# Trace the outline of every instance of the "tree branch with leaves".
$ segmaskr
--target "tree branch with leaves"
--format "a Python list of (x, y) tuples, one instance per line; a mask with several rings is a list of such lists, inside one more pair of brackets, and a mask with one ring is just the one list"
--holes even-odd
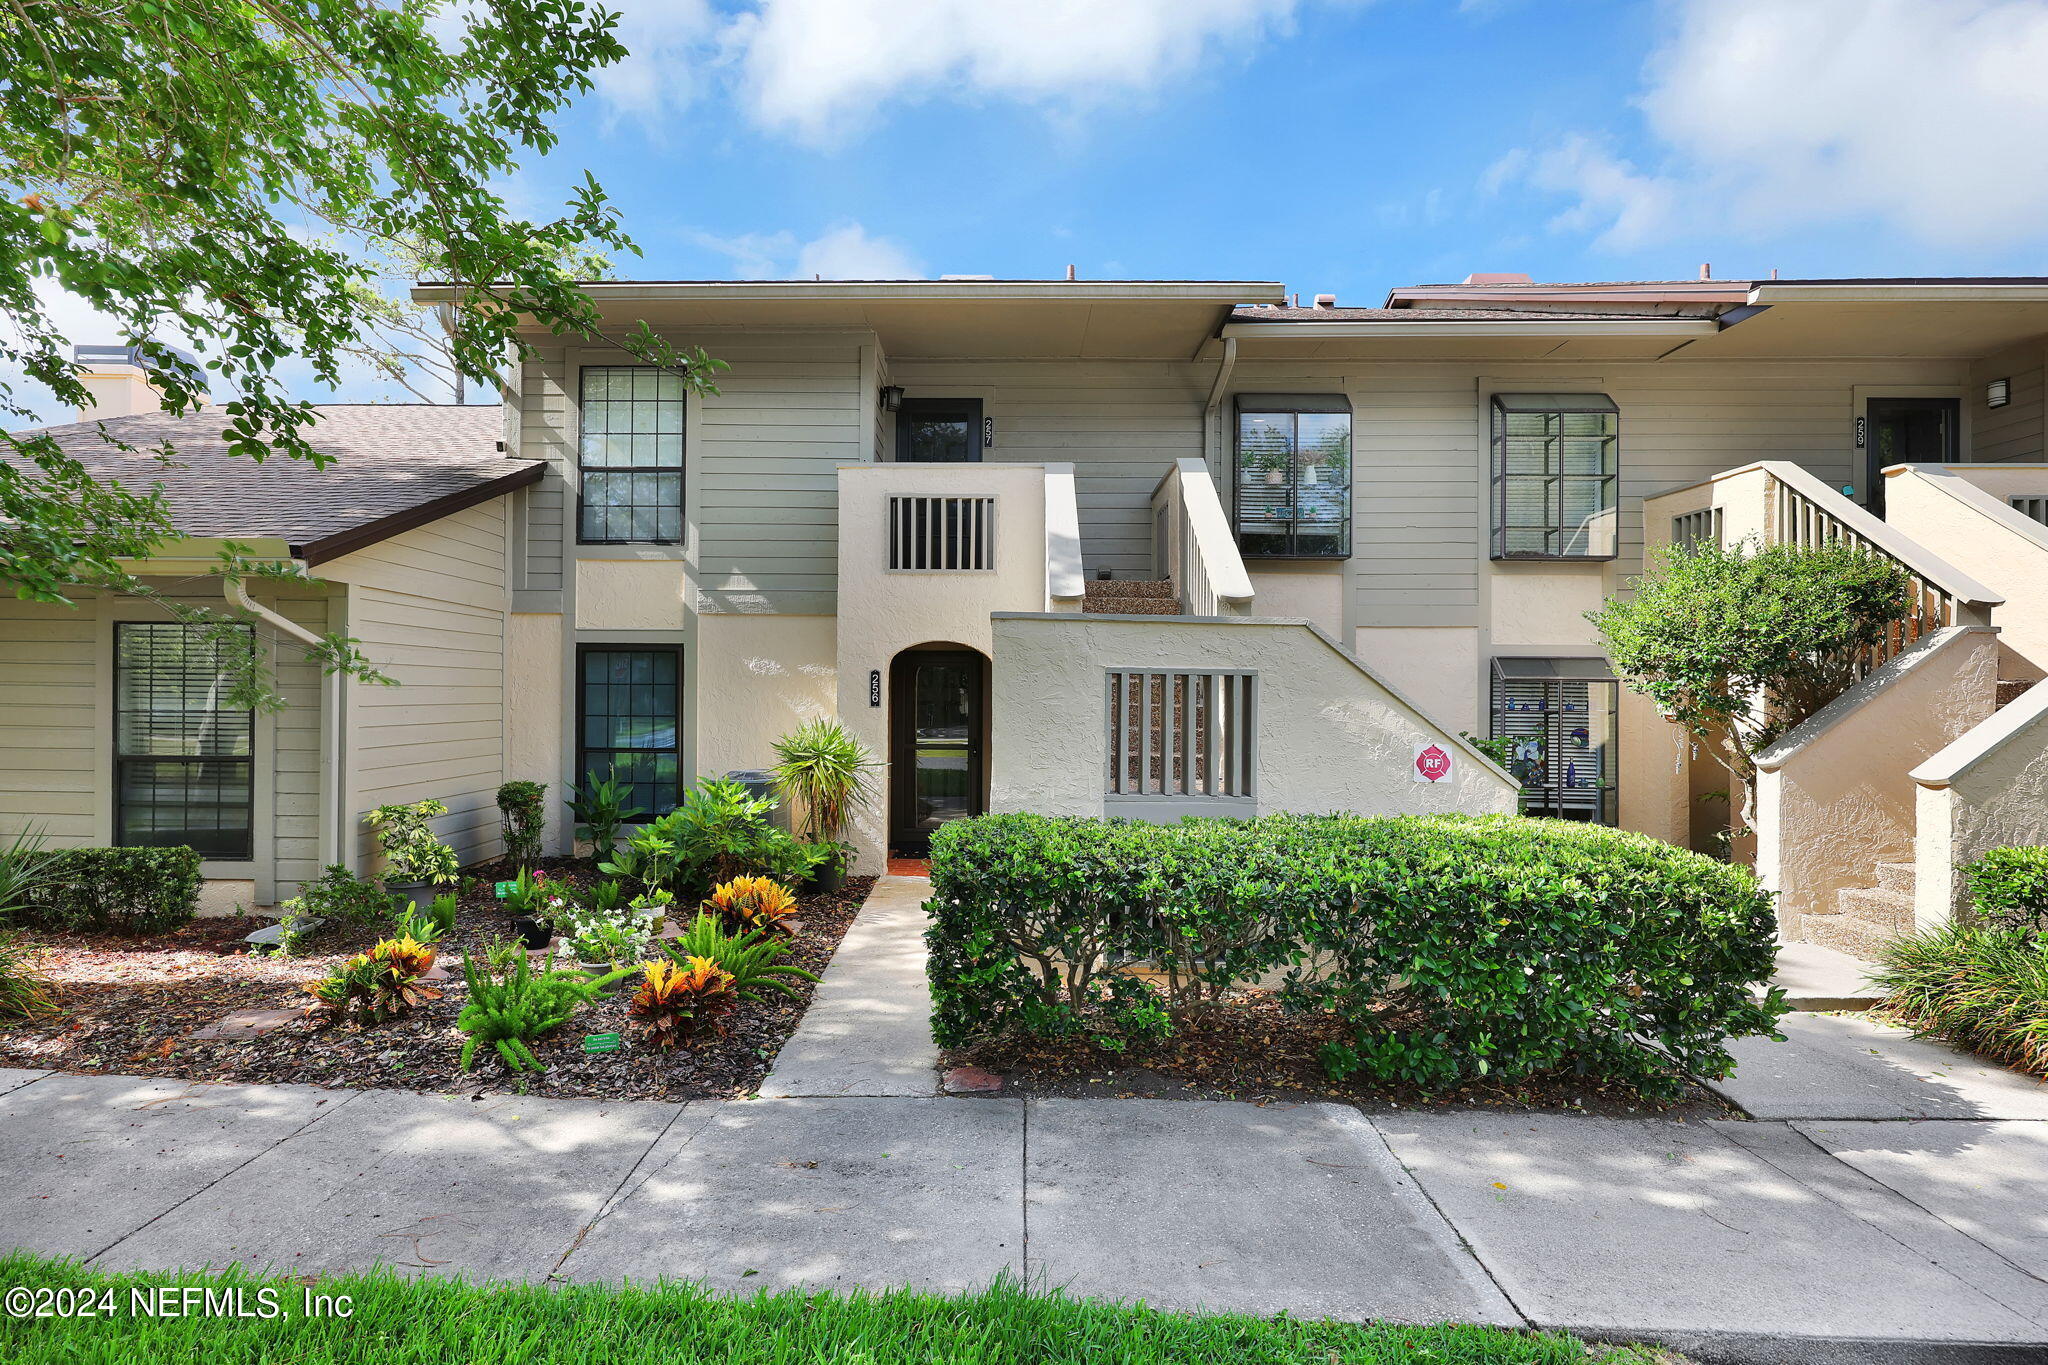
[(1910, 580), (1899, 564), (1857, 546), (1838, 544), (1816, 547), (1701, 544), (1667, 548), (1653, 560), (1654, 570), (1587, 617), (1598, 628), (1612, 665), (1631, 689), (1650, 698), (1667, 718), (1707, 743), (1745, 788), (1742, 823), (1752, 823), (1756, 756), (1857, 682), (1866, 659), (1908, 613)]
[[(0, 412), (13, 426), (36, 417), (12, 371), (71, 407), (91, 403), (52, 308), (66, 294), (108, 316), (174, 414), (194, 411), (219, 392), (233, 456), (321, 463), (313, 405), (293, 397), (278, 367), (299, 361), (325, 386), (339, 385), (349, 363), (394, 350), (380, 332), (414, 319), (379, 283), (395, 275), (433, 279), (454, 293), (438, 313), (435, 355), (447, 375), (486, 385), (532, 354), (532, 331), (604, 340), (709, 392), (718, 361), (661, 339), (645, 322), (614, 336), (576, 276), (593, 260), (636, 251), (600, 186), (586, 174), (558, 217), (537, 221), (513, 215), (493, 185), (556, 146), (555, 119), (592, 85), (592, 73), (626, 55), (612, 30), (618, 16), (573, 0), (482, 0), (455, 8), (423, 0), (0, 0), (0, 146), (7, 192), (0, 199), (0, 304), (11, 325), (0, 339)], [(24, 599), (66, 604), (93, 592), (152, 594), (130, 565), (176, 534), (159, 488), (96, 479), (42, 431), (0, 435), (0, 579)], [(320, 662), (355, 674), (365, 667), (344, 642)], [(158, 597), (169, 611), (194, 620), (206, 613)], [(190, 346), (203, 363), (187, 363), (172, 346)]]

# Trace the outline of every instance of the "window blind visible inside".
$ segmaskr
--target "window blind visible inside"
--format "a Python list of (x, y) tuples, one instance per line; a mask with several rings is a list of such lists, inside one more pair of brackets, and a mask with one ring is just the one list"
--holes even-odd
[(116, 793), (116, 843), (125, 846), (188, 846), (211, 859), (238, 860), (252, 857), (254, 711), (230, 701), (231, 667), (254, 649), (253, 631), (247, 626), (227, 626), (226, 633), (177, 623), (120, 622), (115, 625), (114, 753)]

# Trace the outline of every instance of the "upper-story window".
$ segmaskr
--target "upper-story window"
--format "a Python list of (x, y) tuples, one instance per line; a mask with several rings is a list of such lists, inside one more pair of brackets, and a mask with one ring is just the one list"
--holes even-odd
[(1239, 397), (1235, 501), (1237, 533), (1240, 552), (1248, 557), (1341, 558), (1350, 554), (1351, 496), (1351, 409), (1344, 395), (1246, 395)]
[(1606, 394), (1564, 393), (1503, 393), (1493, 398), (1492, 445), (1492, 558), (1609, 559), (1617, 554), (1618, 408)]
[(647, 366), (592, 366), (581, 369), (579, 463), (581, 492), (579, 538), (582, 543), (638, 543), (679, 544), (683, 539), (685, 383), (679, 374)]

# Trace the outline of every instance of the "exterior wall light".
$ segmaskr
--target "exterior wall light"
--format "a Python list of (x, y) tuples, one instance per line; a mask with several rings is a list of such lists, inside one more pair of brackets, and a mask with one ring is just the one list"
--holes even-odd
[(879, 391), (880, 405), (884, 411), (893, 412), (900, 410), (905, 390), (900, 386), (882, 386)]
[(1989, 381), (1986, 390), (1986, 406), (1993, 408), (2003, 407), (2010, 402), (2010, 378), (1999, 378)]

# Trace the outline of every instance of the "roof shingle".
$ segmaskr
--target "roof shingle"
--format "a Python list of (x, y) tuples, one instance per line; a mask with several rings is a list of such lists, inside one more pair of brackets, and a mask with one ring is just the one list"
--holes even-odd
[[(316, 407), (319, 419), (307, 432), (312, 447), (335, 458), (325, 469), (281, 456), (259, 461), (229, 455), (223, 435), (228, 415), (216, 408), (179, 416), (156, 412), (42, 428), (96, 478), (140, 490), (160, 482), (175, 527), (188, 536), (281, 538), (312, 563), (329, 558), (539, 479), (545, 462), (510, 458), (498, 451), (503, 421), (499, 406), (337, 404)], [(176, 462), (166, 468), (153, 452), (169, 443)], [(101, 436), (99, 426), (134, 450), (124, 451)]]

